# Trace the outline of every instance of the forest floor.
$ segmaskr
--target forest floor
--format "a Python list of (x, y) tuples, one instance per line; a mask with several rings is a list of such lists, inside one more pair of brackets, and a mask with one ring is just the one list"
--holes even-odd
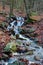
[(36, 33), (38, 35), (34, 38), (37, 38), (39, 42), (39, 43), (43, 45), (43, 20), (42, 18), (39, 22), (35, 22), (32, 24), (27, 24), (27, 26), (30, 26), (36, 28), (35, 32), (32, 34)]
[[(38, 34), (39, 35), (35, 38), (38, 38), (39, 42), (39, 43), (43, 43), (43, 15), (39, 15), (41, 16), (35, 16), (29, 17), (36, 20), (38, 20), (32, 24), (31, 23), (27, 24), (25, 24), (27, 25), (23, 27), (29, 26), (33, 26), (31, 27), (37, 28), (35, 32), (33, 32)], [(6, 20), (6, 17), (3, 17), (1, 14), (0, 17), (0, 23), (5, 20)], [(24, 16), (26, 15), (20, 12), (18, 13), (17, 11), (16, 14), (17, 16), (22, 15), (20, 16)]]
[[(33, 19), (38, 20), (36, 21), (32, 24), (33, 23), (29, 23), (23, 26), (23, 27), (21, 28), (26, 29), (26, 26), (28, 30), (29, 26), (35, 28), (36, 29), (33, 34), (37, 34), (37, 37), (36, 35), (34, 36), (30, 36), (30, 37), (38, 39), (39, 44), (42, 45), (43, 45), (43, 15), (39, 15), (41, 16), (36, 16), (30, 17)], [(2, 55), (3, 57), (2, 51), (3, 53), (3, 49), (10, 40), (12, 38), (9, 36), (9, 32), (4, 30), (4, 33), (3, 30), (0, 29), (0, 51), (1, 49), (0, 54), (0, 59)], [(19, 12), (15, 10), (14, 11), (15, 14), (13, 15), (17, 15), (20, 16), (20, 15), (24, 17), (25, 16), (27, 15), (23, 12), (22, 14), (21, 11)], [(1, 14), (0, 17), (0, 24), (4, 21), (6, 21), (6, 17), (3, 17)], [(29, 37), (29, 33), (25, 33), (25, 35)], [(6, 11), (9, 12), (9, 9), (6, 8)], [(0, 9), (1, 11), (1, 7)], [(41, 52), (40, 51), (40, 53), (41, 53)], [(31, 55), (30, 54), (30, 56), (31, 56)]]
[[(37, 28), (35, 32), (33, 32), (38, 34), (39, 35), (35, 38), (38, 38), (40, 45), (42, 43), (43, 45), (43, 14), (38, 15), (40, 16), (35, 16), (29, 17), (36, 20), (38, 20), (32, 24), (27, 24), (27, 26), (31, 26), (35, 28)], [(13, 11), (14, 15), (20, 16), (20, 15), (24, 17), (25, 16), (27, 15), (22, 11), (21, 13), (21, 11), (17, 11), (15, 8)], [(6, 4), (5, 8), (5, 12), (8, 14), (10, 11), (10, 9)], [(3, 17), (1, 14), (0, 16), (0, 23), (6, 20), (6, 17)], [(1, 4), (0, 6), (0, 10), (2, 13), (3, 10)], [(25, 26), (24, 25), (24, 27), (25, 27)]]

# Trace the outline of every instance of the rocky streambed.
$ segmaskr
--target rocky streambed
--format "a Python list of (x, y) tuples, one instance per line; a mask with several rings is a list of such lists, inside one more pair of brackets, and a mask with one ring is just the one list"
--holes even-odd
[[(13, 45), (14, 44), (18, 45), (19, 49), (18, 52), (17, 51), (15, 52), (15, 51), (13, 51), (13, 53), (12, 53), (11, 57), (9, 58), (9, 60), (7, 60), (6, 62), (3, 60), (0, 61), (0, 64), (9, 65), (9, 64), (11, 65), (12, 64), (13, 65), (14, 62), (14, 65), (15, 65), (15, 61), (17, 64), (21, 62), (22, 65), (22, 59), (24, 63), (24, 60), (28, 60), (29, 63), (27, 65), (31, 64), (30, 65), (32, 64), (35, 65), (36, 64), (36, 65), (43, 65), (43, 48), (41, 46), (37, 45), (35, 42), (29, 39), (30, 39), (25, 37), (25, 36), (22, 35), (21, 34), (19, 35), (19, 39), (16, 39), (15, 41), (13, 40), (13, 41), (11, 41), (11, 43), (8, 43), (10, 45), (12, 44)], [(14, 36), (10, 36), (13, 37), (13, 39), (16, 38)], [(24, 51), (25, 49), (27, 49), (27, 51)], [(21, 59), (20, 61), (19, 59)], [(19, 52), (19, 51), (21, 51)], [(19, 62), (17, 63), (17, 62)], [(14, 50), (14, 49), (13, 50)], [(25, 62), (26, 62), (26, 61)], [(25, 64), (24, 65), (25, 65)]]
[[(37, 40), (35, 39), (35, 35), (36, 35), (36, 37), (40, 35), (39, 33), (40, 30), (37, 27), (39, 27), (37, 26), (37, 27), (36, 26), (34, 27), (34, 23), (33, 26), (28, 25), (27, 28), (24, 27), (24, 30), (22, 29), (24, 31), (23, 34), (19, 33), (19, 38), (17, 40), (16, 38), (15, 35), (12, 35), (11, 33), (5, 30), (3, 30), (2, 29), (0, 30), (0, 45), (1, 47), (0, 47), (0, 65), (43, 65), (43, 47), (42, 46), (38, 45), (39, 42), (36, 42)], [(35, 31), (38, 32), (38, 35), (36, 35)], [(37, 29), (39, 30), (37, 31)], [(43, 21), (42, 21), (43, 22)], [(37, 25), (37, 24), (36, 24)], [(29, 27), (29, 28), (28, 27)], [(19, 31), (18, 31), (19, 32)], [(33, 33), (34, 32), (34, 33)], [(34, 33), (35, 33), (35, 34)], [(35, 40), (34, 39), (35, 39)], [(43, 42), (43, 41), (42, 42)]]

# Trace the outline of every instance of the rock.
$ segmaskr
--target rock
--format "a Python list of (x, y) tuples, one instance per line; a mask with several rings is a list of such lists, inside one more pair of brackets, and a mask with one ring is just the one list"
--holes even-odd
[(30, 33), (30, 36), (35, 37), (39, 36), (38, 35), (37, 33)]
[(43, 58), (41, 61), (42, 65), (43, 63)]
[[(22, 62), (21, 63), (23, 63), (23, 65), (28, 65), (29, 63), (29, 61), (27, 59), (21, 58), (18, 60)], [(20, 65), (21, 65), (22, 64), (20, 64)]]
[(9, 58), (8, 55), (4, 54), (3, 53), (2, 60), (6, 61), (10, 59)]
[(37, 29), (33, 27), (28, 27), (27, 29), (26, 26), (24, 30), (24, 27), (21, 32), (24, 33), (32, 33)]
[(16, 36), (16, 39), (20, 38), (19, 37), (18, 33)]
[(32, 63), (29, 65), (40, 65), (42, 64), (36, 63)]
[(11, 35), (11, 40), (16, 40), (16, 36)]
[(37, 42), (35, 43), (39, 42), (38, 39), (39, 38), (34, 38), (34, 42)]
[(36, 61), (40, 61), (40, 57), (38, 56), (34, 56), (34, 58)]
[(31, 50), (27, 52), (26, 55), (33, 55), (33, 50), (32, 52)]
[(31, 33), (35, 31), (36, 29), (33, 27), (29, 29), (30, 34)]

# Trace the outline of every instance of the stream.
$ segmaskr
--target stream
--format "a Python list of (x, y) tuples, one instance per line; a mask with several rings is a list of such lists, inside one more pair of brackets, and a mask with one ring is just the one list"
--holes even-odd
[[(25, 43), (24, 47), (27, 47), (29, 49), (27, 50), (32, 50), (33, 52), (33, 54), (27, 55), (26, 54), (24, 55), (25, 54), (16, 56), (13, 58), (8, 60), (10, 61), (6, 62), (5, 63), (4, 65), (8, 65), (8, 63), (12, 63), (18, 59), (19, 58), (24, 58), (28, 60), (29, 60), (30, 65), (32, 63), (41, 63), (43, 59), (43, 48), (36, 43), (32, 40), (29, 39), (31, 38), (28, 38), (19, 33), (19, 38), (23, 39), (24, 40), (17, 39), (16, 42), (18, 42), (23, 43), (21, 45), (22, 47), (24, 42)], [(19, 32), (18, 29), (14, 28), (17, 29), (14, 31)], [(26, 46), (26, 42), (27, 44), (28, 42), (29, 46)], [(34, 57), (36, 57), (37, 60), (36, 61)], [(20, 22), (17, 24), (22, 24)], [(2, 60), (2, 65), (3, 65), (3, 62)]]
[[(18, 58), (23, 58), (29, 60), (29, 64), (34, 63), (40, 63), (42, 65), (42, 63), (41, 63), (43, 59), (43, 48), (35, 43), (34, 41), (29, 39), (30, 38), (27, 38), (24, 36), (20, 34), (19, 33), (19, 38), (22, 38), (24, 40), (17, 39), (16, 42), (18, 42), (23, 43), (21, 45), (22, 47), (24, 42), (25, 43), (24, 47), (27, 47), (30, 51), (33, 50), (33, 54), (27, 55), (29, 54), (25, 55), (27, 54), (20, 54), (14, 53), (15, 57), (11, 59), (10, 59), (8, 63), (12, 63), (18, 60)], [(26, 43), (29, 43), (29, 46), (26, 46)], [(37, 59), (36, 61), (34, 57), (38, 58)]]

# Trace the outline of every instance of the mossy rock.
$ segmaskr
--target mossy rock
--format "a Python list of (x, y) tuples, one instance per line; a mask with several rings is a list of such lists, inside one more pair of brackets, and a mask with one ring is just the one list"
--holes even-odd
[(31, 16), (35, 16), (39, 14), (36, 12), (31, 12)]

